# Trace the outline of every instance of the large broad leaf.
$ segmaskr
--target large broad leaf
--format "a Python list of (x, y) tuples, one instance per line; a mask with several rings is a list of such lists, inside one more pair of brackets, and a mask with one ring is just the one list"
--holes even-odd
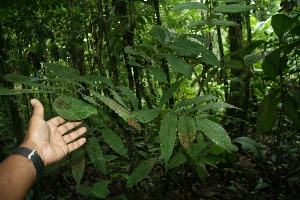
[(109, 195), (109, 191), (108, 186), (110, 182), (111, 181), (100, 181), (102, 182), (98, 182), (94, 184), (92, 189), (91, 192), (95, 197), (104, 199)]
[(153, 167), (156, 163), (156, 159), (155, 158), (151, 158), (143, 162), (135, 168), (131, 175), (129, 176), (127, 184), (127, 187), (131, 187), (136, 184), (142, 180), (147, 177), (147, 176), (151, 171)]
[(288, 32), (290, 28), (291, 28), (293, 23), (291, 18), (284, 14), (277, 14), (272, 16), (272, 20), (271, 21), (272, 27), (280, 42), (286, 32)]
[(213, 12), (222, 13), (234, 13), (245, 12), (251, 10), (255, 8), (255, 6), (248, 5), (232, 4), (230, 5), (221, 5), (216, 7), (212, 10)]
[(270, 131), (272, 127), (275, 122), (277, 114), (277, 108), (278, 102), (279, 104), (277, 97), (276, 99), (277, 94), (276, 92), (272, 92), (266, 96), (261, 103), (259, 107), (258, 116), (258, 124), (259, 128), (263, 131)]
[(127, 97), (130, 101), (134, 110), (138, 110), (138, 100), (137, 98), (131, 90), (126, 87), (122, 86), (118, 86), (117, 88), (123, 92)]
[(53, 105), (54, 109), (59, 115), (68, 120), (78, 120), (83, 119), (93, 114), (97, 114), (97, 110), (95, 108), (88, 104), (82, 101), (69, 96), (60, 96), (54, 100)]
[(42, 93), (54, 93), (54, 91), (47, 91), (41, 90), (25, 89), (12, 89), (4, 88), (0, 88), (0, 95), (17, 95), (29, 93), (29, 94)]
[(284, 98), (284, 104), (285, 112), (289, 119), (295, 124), (298, 129), (300, 129), (300, 111), (299, 113), (300, 106), (298, 106), (295, 100), (295, 98), (289, 95)]
[(233, 140), (233, 142), (238, 143), (242, 145), (242, 149), (245, 151), (247, 150), (251, 151), (254, 155), (258, 157), (259, 155), (259, 150), (262, 149), (263, 149), (263, 147), (252, 139), (248, 137), (238, 137)]
[(230, 60), (224, 63), (227, 68), (236, 69), (243, 69), (245, 68), (244, 63), (240, 60)]
[(71, 79), (76, 80), (77, 80), (78, 77), (80, 73), (79, 70), (73, 68), (67, 67), (60, 65), (48, 63), (45, 63), (45, 65), (47, 68), (47, 69), (51, 71), (55, 74), (62, 77)]
[(210, 43), (210, 39), (201, 35), (195, 34), (182, 34), (185, 36), (193, 38), (201, 42), (202, 43), (206, 43), (204, 44)]
[(158, 41), (159, 41), (161, 45), (165, 45), (167, 43), (171, 41), (170, 37), (168, 33), (168, 30), (162, 26), (158, 25), (154, 26), (150, 31), (149, 34), (153, 37)]
[(168, 166), (169, 169), (177, 167), (182, 164), (183, 164), (188, 161), (188, 160), (185, 155), (181, 152), (178, 153), (173, 157), (170, 159)]
[(128, 158), (127, 151), (127, 150), (124, 145), (120, 137), (115, 133), (111, 130), (107, 128), (104, 128), (102, 131), (102, 136), (105, 142), (114, 150), (121, 155)]
[(142, 123), (147, 123), (155, 119), (158, 115), (160, 111), (159, 109), (143, 109), (145, 110), (136, 111), (138, 112), (133, 112), (133, 114), (137, 120), (141, 122)]
[(215, 100), (218, 99), (218, 98), (212, 95), (203, 95), (205, 96), (201, 96), (195, 97), (191, 99), (186, 100), (179, 103), (174, 106), (174, 110), (175, 110), (179, 108), (186, 107), (199, 103), (211, 100)]
[(96, 166), (97, 170), (98, 170), (102, 173), (107, 174), (106, 161), (101, 148), (98, 141), (95, 137), (90, 137), (87, 143), (87, 152), (90, 158), (92, 163)]
[(196, 2), (186, 2), (188, 3), (184, 3), (176, 5), (174, 7), (171, 11), (171, 12), (180, 11), (186, 9), (191, 9), (189, 10), (197, 9), (201, 9), (208, 10), (207, 6), (204, 4)]
[(183, 81), (179, 81), (171, 85), (169, 89), (163, 93), (163, 94), (160, 100), (159, 104), (159, 108), (162, 108), (165, 103), (167, 103), (167, 102), (173, 95), (173, 94), (178, 88), (182, 82)]
[(196, 42), (183, 38), (179, 38), (172, 42), (168, 43), (166, 46), (172, 49), (178, 54), (184, 56), (197, 56), (201, 55), (201, 58), (205, 63), (217, 66), (221, 65), (220, 64), (217, 58), (214, 53), (213, 53), (205, 47), (202, 45)]
[(204, 111), (212, 109), (227, 108), (231, 108), (240, 109), (236, 107), (230, 104), (229, 104), (222, 102), (214, 102), (212, 103), (207, 103), (207, 104), (194, 107), (188, 110), (188, 112), (197, 111), (195, 110), (200, 111)]
[(201, 26), (207, 25), (209, 22), (208, 20), (196, 20), (198, 21), (194, 21), (187, 25), (189, 26), (186, 27), (191, 28)]
[(165, 57), (168, 61), (170, 65), (171, 69), (177, 72), (182, 73), (185, 77), (190, 78), (192, 74), (193, 70), (193, 67), (187, 64), (181, 59), (177, 58), (174, 56), (170, 54), (162, 53), (164, 54), (159, 54)]
[(196, 122), (197, 126), (199, 129), (201, 131), (211, 140), (216, 144), (221, 147), (225, 149), (230, 152), (231, 152), (232, 149), (231, 140), (226, 131), (221, 125), (210, 120), (205, 118), (206, 119), (197, 119)]
[(161, 152), (165, 162), (166, 166), (167, 166), (169, 160), (172, 154), (175, 143), (176, 135), (177, 122), (177, 118), (176, 114), (170, 112), (166, 114), (162, 120), (160, 128), (159, 135), (161, 147)]
[(262, 52), (250, 54), (244, 57), (244, 62), (247, 67), (248, 67), (254, 64), (260, 60), (266, 57), (271, 51), (262, 51)]
[(33, 82), (33, 80), (29, 77), (21, 75), (15, 74), (8, 74), (4, 76), (5, 80), (9, 81), (10, 82), (18, 83), (34, 87), (49, 89), (61, 89), (60, 87), (48, 86), (49, 85), (40, 84)]
[(71, 164), (73, 178), (74, 178), (77, 184), (78, 185), (79, 185), (83, 175), (85, 167), (85, 153), (84, 148), (80, 148), (78, 149), (72, 153)]
[(147, 67), (149, 68), (145, 68), (150, 71), (154, 77), (154, 80), (157, 81), (163, 82), (167, 84), (168, 82), (166, 74), (163, 71), (163, 70), (157, 67)]
[(262, 68), (264, 72), (267, 76), (269, 78), (273, 80), (275, 80), (278, 75), (279, 77), (279, 69), (278, 69), (280, 61), (280, 49), (277, 49), (273, 51), (268, 55), (265, 58), (262, 65)]
[(92, 92), (90, 93), (96, 96), (96, 97), (108, 106), (113, 110), (121, 117), (130, 125), (134, 127), (138, 130), (141, 130), (141, 127), (137, 120), (136, 120), (132, 114), (118, 103), (110, 98), (105, 96), (101, 95), (98, 93), (94, 91), (90, 90)]
[(197, 154), (193, 147), (194, 140), (196, 139), (196, 131), (195, 122), (193, 118), (189, 116), (180, 116), (180, 118), (178, 122), (178, 132), (180, 143), (185, 149), (191, 157), (195, 160), (197, 159)]
[(238, 24), (236, 22), (224, 20), (212, 20), (211, 23), (218, 26), (238, 26)]

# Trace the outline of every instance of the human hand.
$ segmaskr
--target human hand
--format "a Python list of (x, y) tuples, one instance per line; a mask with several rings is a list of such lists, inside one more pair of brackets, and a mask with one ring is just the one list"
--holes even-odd
[(81, 138), (77, 141), (76, 139), (85, 133), (87, 129), (84, 126), (72, 132), (65, 135), (64, 134), (77, 126), (81, 124), (81, 121), (64, 123), (65, 121), (62, 117), (58, 116), (47, 121), (44, 120), (44, 108), (42, 104), (36, 99), (31, 99), (31, 103), (34, 109), (32, 116), (29, 123), (28, 131), (23, 142), (20, 146), (26, 147), (36, 151), (42, 159), (45, 166), (52, 164), (60, 160), (69, 153), (79, 148), (86, 142), (86, 138)]

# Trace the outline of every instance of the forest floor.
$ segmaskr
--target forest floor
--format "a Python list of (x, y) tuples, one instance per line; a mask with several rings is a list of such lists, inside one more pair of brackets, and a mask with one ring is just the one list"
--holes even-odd
[[(291, 156), (287, 154), (282, 155), (283, 161), (280, 167), (274, 168), (274, 163), (266, 161), (261, 161), (253, 159), (251, 155), (237, 153), (238, 164), (237, 162), (238, 169), (233, 170), (222, 167), (209, 167), (207, 170), (208, 174), (207, 181), (205, 185), (201, 183), (197, 175), (193, 169), (182, 168), (173, 174), (165, 175), (161, 178), (160, 173), (165, 173), (164, 169), (159, 167), (154, 168), (154, 172), (150, 174), (149, 178), (143, 181), (137, 186), (130, 189), (126, 188), (126, 179), (120, 176), (110, 178), (111, 182), (109, 185), (110, 194), (107, 199), (125, 199), (124, 196), (131, 200), (139, 200), (143, 199), (150, 200), (196, 200), (194, 199), (204, 200), (208, 199), (213, 200), (268, 200), (293, 200), (300, 199), (300, 175), (298, 155)], [(52, 196), (46, 199), (55, 199), (59, 200), (66, 199), (77, 200), (94, 199), (90, 197), (86, 197), (76, 193), (76, 183), (72, 177), (71, 169), (67, 167), (57, 171), (49, 177), (45, 177), (41, 180), (40, 187), (43, 193)], [(91, 187), (94, 183), (107, 179), (104, 175), (97, 171), (93, 165), (89, 163), (86, 167), (81, 185)]]

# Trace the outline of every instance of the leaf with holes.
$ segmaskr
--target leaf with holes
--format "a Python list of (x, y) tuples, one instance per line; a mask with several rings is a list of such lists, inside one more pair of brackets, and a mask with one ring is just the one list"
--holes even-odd
[(151, 171), (153, 167), (156, 163), (157, 160), (155, 158), (151, 158), (149, 159), (144, 161), (139, 165), (137, 166), (129, 177), (127, 183), (126, 187), (131, 187), (133, 186), (142, 180), (147, 177), (147, 176)]
[(214, 142), (214, 143), (230, 152), (232, 151), (232, 149), (231, 140), (226, 131), (222, 126), (208, 119), (204, 118), (205, 119), (198, 119), (196, 120), (197, 128), (205, 134), (208, 138)]
[(104, 128), (102, 131), (102, 136), (105, 142), (114, 150), (119, 154), (127, 158), (128, 158), (127, 151), (127, 150), (124, 145), (120, 137), (115, 133), (111, 130), (107, 128)]
[(107, 174), (106, 161), (99, 143), (97, 139), (98, 138), (92, 137), (91, 136), (88, 140), (87, 145), (87, 152), (90, 158), (92, 163), (96, 166), (97, 170), (98, 170), (102, 173)]
[(191, 10), (193, 9), (197, 9), (208, 10), (208, 7), (204, 4), (196, 2), (189, 2), (180, 4), (174, 6), (172, 10), (171, 8), (171, 12), (179, 11), (187, 9)]
[(83, 119), (93, 114), (97, 114), (97, 110), (95, 108), (88, 104), (82, 101), (69, 96), (60, 96), (54, 100), (53, 105), (54, 109), (59, 115), (68, 120), (78, 120)]
[(159, 134), (161, 152), (165, 162), (166, 167), (172, 154), (174, 148), (176, 136), (177, 121), (177, 117), (175, 113), (170, 112), (166, 114), (162, 120), (161, 123)]
[(180, 116), (178, 123), (178, 134), (181, 146), (185, 147), (184, 148), (191, 157), (195, 160), (197, 159), (197, 154), (194, 148), (193, 144), (196, 138), (196, 131), (195, 122), (193, 118), (189, 116)]
[(83, 175), (85, 167), (85, 153), (84, 148), (79, 148), (74, 152), (72, 153), (71, 162), (71, 166), (73, 178), (74, 178), (77, 184), (78, 185), (79, 185)]

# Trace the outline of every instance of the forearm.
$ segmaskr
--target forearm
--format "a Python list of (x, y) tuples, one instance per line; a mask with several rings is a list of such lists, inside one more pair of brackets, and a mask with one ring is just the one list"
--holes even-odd
[(36, 170), (31, 160), (24, 156), (15, 154), (6, 158), (0, 165), (0, 191), (1, 199), (8, 200), (23, 200), (31, 186), (34, 184), (36, 177)]

